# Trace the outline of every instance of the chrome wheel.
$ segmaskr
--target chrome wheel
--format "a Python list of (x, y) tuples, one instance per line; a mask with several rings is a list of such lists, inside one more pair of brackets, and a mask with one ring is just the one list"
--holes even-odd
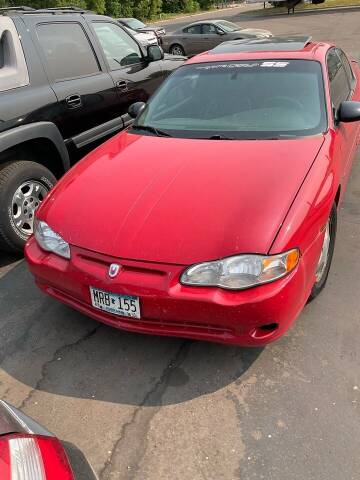
[(322, 279), (326, 271), (329, 257), (330, 247), (330, 242), (331, 238), (330, 233), (330, 220), (328, 220), (325, 230), (323, 244), (316, 272), (316, 281), (317, 283), (321, 282)]
[(184, 51), (180, 46), (176, 45), (171, 49), (171, 54), (174, 55), (184, 56)]
[(34, 213), (44, 199), (49, 190), (41, 182), (30, 180), (25, 182), (19, 186), (14, 195), (12, 201), (12, 221), (17, 230), (22, 234), (29, 235), (33, 233)]

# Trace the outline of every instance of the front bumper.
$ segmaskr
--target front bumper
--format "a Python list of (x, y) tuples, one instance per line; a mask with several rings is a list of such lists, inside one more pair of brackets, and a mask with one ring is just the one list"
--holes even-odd
[[(229, 291), (216, 288), (184, 286), (178, 282), (184, 266), (173, 265), (118, 259), (75, 247), (71, 247), (72, 256), (70, 261), (41, 250), (33, 237), (26, 244), (25, 251), (30, 270), (34, 276), (36, 283), (41, 290), (64, 303), (97, 320), (117, 328), (131, 331), (151, 334), (173, 336), (248, 346), (260, 346), (275, 340), (284, 334), (294, 321), (307, 301), (313, 281), (311, 278), (314, 268), (308, 268), (312, 263), (316, 266), (316, 260), (302, 257), (297, 268), (288, 276), (273, 283), (242, 291)], [(92, 308), (89, 287), (91, 286), (110, 292), (140, 297), (141, 319), (121, 317)], [(110, 263), (121, 263), (122, 269), (118, 276), (112, 280), (108, 275)]]

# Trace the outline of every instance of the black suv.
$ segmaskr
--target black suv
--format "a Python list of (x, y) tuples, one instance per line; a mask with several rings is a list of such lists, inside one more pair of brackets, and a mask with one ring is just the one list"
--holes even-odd
[(37, 10), (24, 7), (0, 10), (0, 249), (11, 251), (21, 251), (26, 240), (32, 232), (34, 212), (48, 191), (72, 163), (109, 136), (126, 127), (131, 121), (127, 113), (129, 106), (136, 101), (146, 101), (165, 77), (184, 62), (184, 57), (165, 57), (159, 46), (153, 45), (146, 49), (142, 46), (112, 18), (73, 8)]

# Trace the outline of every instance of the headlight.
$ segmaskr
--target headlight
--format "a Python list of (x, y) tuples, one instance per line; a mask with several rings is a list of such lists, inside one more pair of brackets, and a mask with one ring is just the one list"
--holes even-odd
[(39, 245), (42, 249), (47, 251), (52, 252), (62, 257), (69, 259), (70, 257), (70, 247), (68, 243), (64, 240), (56, 233), (46, 223), (35, 218), (34, 225), (34, 234), (37, 241)]
[(294, 249), (282, 254), (270, 256), (248, 254), (235, 256), (216, 261), (201, 263), (190, 267), (181, 275), (181, 283), (186, 285), (218, 287), (228, 289), (244, 289), (273, 281), (283, 277), (295, 269), (299, 260), (299, 249)]

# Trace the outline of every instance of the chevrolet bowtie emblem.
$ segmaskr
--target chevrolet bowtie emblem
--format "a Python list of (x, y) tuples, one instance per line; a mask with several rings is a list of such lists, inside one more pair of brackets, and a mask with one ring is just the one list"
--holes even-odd
[(108, 275), (109, 273), (109, 277), (114, 278), (117, 276), (120, 270), (121, 266), (117, 264), (114, 263), (110, 265)]

